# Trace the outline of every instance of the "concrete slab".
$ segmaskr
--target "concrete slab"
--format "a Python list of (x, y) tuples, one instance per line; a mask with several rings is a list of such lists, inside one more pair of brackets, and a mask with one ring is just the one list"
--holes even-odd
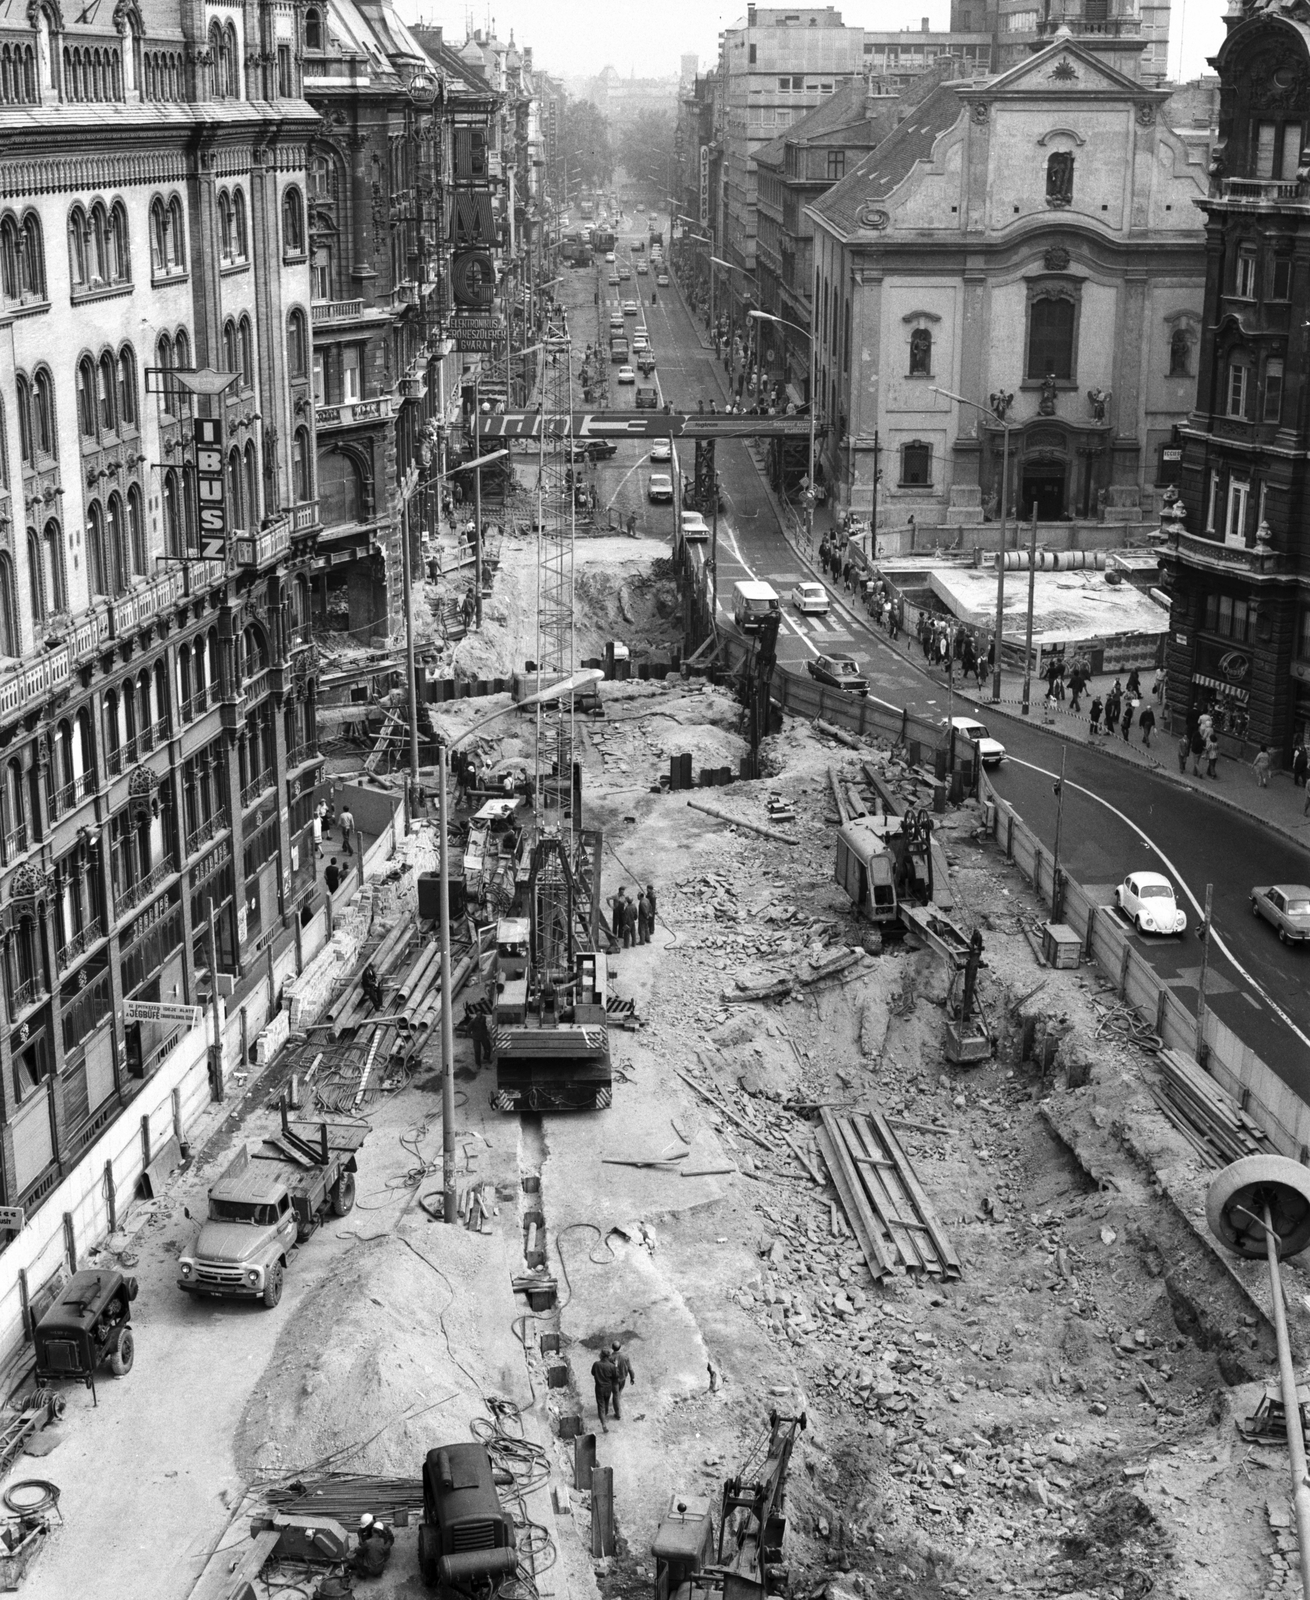
[[(1034, 587), (1034, 644), (1045, 645), (1113, 637), (1126, 634), (1157, 636), (1168, 630), (1169, 612), (1146, 594), (1128, 584), (1110, 585), (1102, 571), (1037, 572)], [(997, 584), (996, 571), (985, 568), (933, 568), (927, 578), (934, 593), (963, 623), (985, 629), (994, 626)], [(1027, 571), (1007, 572), (1004, 599), (1005, 637), (1022, 641), (1026, 626), (1028, 582)]]

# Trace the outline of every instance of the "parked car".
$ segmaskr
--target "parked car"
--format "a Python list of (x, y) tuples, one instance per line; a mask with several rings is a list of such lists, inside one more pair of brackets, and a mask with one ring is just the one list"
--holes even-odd
[(596, 439), (587, 441), (585, 445), (585, 453), (593, 462), (610, 458), (617, 454), (617, 444), (613, 441)]
[(820, 683), (864, 696), (869, 693), (869, 685), (857, 662), (852, 657), (821, 655), (807, 663), (807, 671)]
[(1115, 890), (1115, 905), (1136, 927), (1140, 934), (1152, 933), (1180, 937), (1186, 930), (1186, 915), (1177, 903), (1172, 882), (1162, 874), (1151, 871), (1138, 871), (1129, 874)]
[(1310, 941), (1310, 887), (1299, 884), (1281, 884), (1251, 889), (1251, 903), (1253, 914), (1269, 922), (1275, 929), (1281, 941), (1285, 943)]
[(617, 382), (622, 385), (627, 384), (635, 384), (636, 376), (634, 368), (629, 365), (621, 365), (617, 377)]
[(656, 281), (659, 287), (667, 287), (669, 283), (669, 279), (666, 273), (662, 272), (658, 274)]
[(704, 518), (699, 512), (684, 510), (682, 514), (681, 525), (684, 539), (694, 542), (705, 542), (709, 540), (711, 531)]
[(799, 612), (823, 615), (829, 612), (831, 603), (829, 594), (820, 582), (807, 581), (796, 584), (791, 592), (791, 603)]
[(623, 301), (622, 310), (625, 317), (630, 316), (635, 317), (638, 313), (638, 307), (635, 301), (629, 300)]
[(666, 462), (672, 460), (672, 447), (670, 439), (657, 439), (652, 442), (648, 458), (653, 462), (658, 461)]
[(648, 500), (652, 502), (671, 502), (673, 498), (673, 483), (670, 475), (661, 473), (652, 473), (648, 481)]
[(997, 740), (991, 736), (986, 726), (975, 719), (966, 717), (957, 717), (950, 719), (957, 736), (957, 745), (960, 737), (978, 745), (980, 759), (984, 765), (997, 765), (1007, 757), (1005, 747)]

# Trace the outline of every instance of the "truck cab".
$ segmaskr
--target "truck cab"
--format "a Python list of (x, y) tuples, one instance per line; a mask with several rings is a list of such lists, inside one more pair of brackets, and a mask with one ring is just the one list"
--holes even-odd
[(695, 1600), (711, 1586), (711, 1579), (705, 1578), (699, 1584), (695, 1581), (713, 1561), (715, 1534), (710, 1500), (705, 1495), (675, 1494), (671, 1496), (665, 1516), (660, 1521), (652, 1546), (655, 1568), (655, 1600)]
[(733, 599), (734, 620), (743, 633), (757, 633), (768, 616), (781, 613), (781, 602), (776, 592), (768, 583), (757, 581), (741, 581), (734, 584)]

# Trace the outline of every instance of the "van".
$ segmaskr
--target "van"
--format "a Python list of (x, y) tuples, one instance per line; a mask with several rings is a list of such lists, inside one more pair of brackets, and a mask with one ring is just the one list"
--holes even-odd
[(744, 581), (733, 584), (733, 612), (736, 625), (746, 634), (757, 632), (765, 618), (774, 614), (780, 614), (781, 608), (779, 597), (769, 584), (757, 581)]
[(610, 358), (612, 364), (626, 364), (629, 359), (629, 348), (627, 338), (616, 337), (610, 340)]
[(657, 409), (658, 403), (658, 393), (654, 386), (646, 385), (638, 385), (635, 395), (635, 409)]

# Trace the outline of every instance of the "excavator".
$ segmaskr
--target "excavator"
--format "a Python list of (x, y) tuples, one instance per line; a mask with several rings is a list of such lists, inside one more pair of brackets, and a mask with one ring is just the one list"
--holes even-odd
[(716, 1540), (713, 1513), (709, 1497), (674, 1495), (653, 1541), (657, 1600), (763, 1600), (786, 1589), (789, 1574), (782, 1557), (786, 1531), (785, 1492), (790, 1460), (797, 1439), (806, 1426), (806, 1415), (784, 1416), (773, 1410), (767, 1433), (759, 1440), (741, 1470), (723, 1484)]

